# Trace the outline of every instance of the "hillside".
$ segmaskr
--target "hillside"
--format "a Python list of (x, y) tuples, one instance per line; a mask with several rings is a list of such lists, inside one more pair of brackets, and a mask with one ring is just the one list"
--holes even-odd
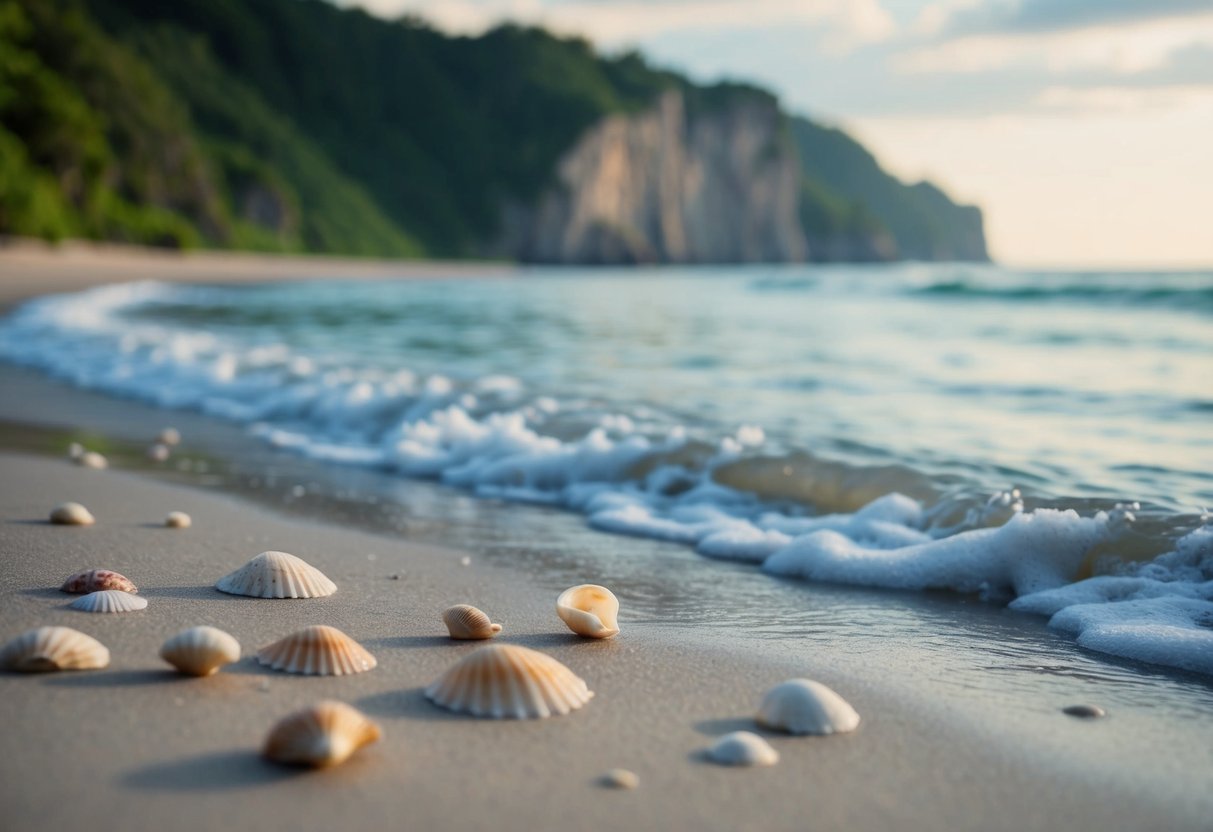
[(931, 185), (907, 186), (886, 175), (859, 144), (851, 154), (821, 139), (831, 131), (784, 114), (771, 94), (743, 85), (698, 86), (633, 54), (600, 57), (585, 40), (559, 38), (537, 29), (503, 26), (475, 38), (445, 36), (417, 20), (389, 21), (311, 0), (0, 0), (0, 233), (118, 240), (153, 244), (392, 256), (501, 257), (549, 262), (715, 262), (806, 259), (985, 258), (979, 210), (955, 205)]

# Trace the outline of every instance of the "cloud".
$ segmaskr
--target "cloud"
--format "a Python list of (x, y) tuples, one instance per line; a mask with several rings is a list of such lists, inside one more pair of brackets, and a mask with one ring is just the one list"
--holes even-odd
[(979, 34), (1031, 35), (1089, 28), (1130, 25), (1157, 20), (1207, 14), (1210, 8), (1208, 0), (1021, 0), (1017, 2), (1003, 0), (982, 5), (964, 3), (941, 21), (940, 34), (946, 38)]

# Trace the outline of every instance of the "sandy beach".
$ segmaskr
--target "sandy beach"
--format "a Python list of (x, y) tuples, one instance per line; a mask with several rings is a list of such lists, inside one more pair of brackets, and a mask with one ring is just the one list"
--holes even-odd
[[(1130, 720), (1077, 721), (1050, 702), (994, 725), (976, 690), (972, 709), (959, 711), (924, 687), (907, 688), (892, 674), (842, 672), (839, 658), (846, 649), (745, 651), (691, 628), (621, 614), (622, 634), (608, 641), (586, 641), (568, 633), (554, 613), (555, 592), (502, 561), (335, 522), (335, 515), (284, 515), (215, 488), (184, 487), (116, 467), (103, 471), (81, 470), (52, 448), (48, 454), (0, 452), (0, 640), (48, 623), (74, 627), (97, 637), (113, 654), (107, 670), (37, 675), (0, 674), (0, 695), (7, 727), (0, 735), (0, 815), (6, 831), (58, 828), (290, 829), (373, 828), (532, 830), (815, 829), (896, 830), (1206, 829), (1213, 806), (1199, 749), (1180, 749), (1177, 767), (1137, 771), (1134, 755), (1169, 756)], [(453, 603), (474, 603), (505, 626), (498, 640), (544, 650), (585, 679), (596, 696), (584, 709), (564, 717), (521, 722), (482, 720), (441, 711), (425, 699), (421, 689), (476, 645), (447, 640), (438, 614)], [(345, 275), (457, 274), (466, 267), (198, 255), (183, 258), (135, 252), (96, 254), (74, 247), (60, 253), (0, 248), (0, 304), (38, 293), (135, 278), (211, 281)], [(159, 422), (177, 424), (192, 442), (220, 456), (238, 446), (240, 429), (62, 387), (28, 372), (0, 367), (0, 421), (87, 431), (135, 441)], [(864, 719), (854, 735), (800, 738), (765, 734), (783, 758), (773, 769), (726, 769), (705, 761), (703, 751), (720, 733), (749, 728), (762, 691), (788, 678), (804, 676), (826, 682), (849, 700)], [(333, 771), (298, 772), (263, 761), (257, 751), (270, 726), (287, 712), (326, 697), (348, 701), (382, 724), (384, 739)], [(250, 658), (257, 649), (311, 623), (335, 625), (362, 643), (380, 662), (371, 672), (343, 678), (301, 677), (270, 671)], [(223, 595), (213, 582), (264, 549), (293, 552), (324, 571), (340, 589), (323, 600), (269, 601)], [(166, 637), (199, 623), (225, 628), (241, 642), (245, 658), (211, 678), (176, 676), (156, 655)], [(72, 598), (56, 589), (68, 574), (89, 567), (113, 568), (133, 579), (150, 605), (141, 612), (103, 617), (65, 609)], [(45, 521), (50, 508), (66, 500), (80, 501), (98, 517), (91, 528), (55, 527)], [(612, 768), (629, 768), (641, 779), (635, 791), (604, 789), (598, 778)], [(192, 514), (194, 527), (176, 532), (160, 525), (172, 509)]]

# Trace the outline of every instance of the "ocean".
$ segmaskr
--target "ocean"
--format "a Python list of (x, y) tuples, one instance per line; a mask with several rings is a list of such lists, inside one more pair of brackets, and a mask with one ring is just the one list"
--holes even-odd
[[(679, 625), (715, 626), (740, 639), (783, 639), (790, 650), (850, 638), (856, 663), (879, 658), (906, 673), (929, 672), (963, 688), (979, 673), (1032, 680), (1091, 678), (1153, 701), (1170, 689), (1179, 710), (1207, 707), (1209, 691), (1183, 674), (1213, 674), (1213, 382), (1213, 273), (1024, 272), (997, 266), (911, 264), (896, 266), (753, 266), (622, 270), (536, 269), (485, 279), (334, 280), (245, 286), (119, 285), (28, 301), (0, 321), (0, 358), (89, 389), (238, 423), (265, 445), (331, 466), (438, 484), (472, 498), (473, 524), (434, 500), (431, 520), (451, 542), (532, 559), (523, 568), (612, 581), (635, 615)], [(911, 654), (880, 640), (893, 631), (916, 643)]]

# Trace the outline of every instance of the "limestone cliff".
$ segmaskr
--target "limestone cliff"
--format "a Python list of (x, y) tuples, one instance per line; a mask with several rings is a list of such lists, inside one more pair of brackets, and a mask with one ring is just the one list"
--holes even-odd
[(798, 217), (800, 166), (794, 148), (781, 130), (781, 115), (773, 99), (740, 99), (704, 112), (689, 114), (680, 91), (665, 92), (651, 109), (635, 115), (611, 115), (587, 131), (558, 162), (556, 183), (530, 208), (513, 207), (506, 212), (500, 252), (528, 262), (613, 264), (666, 263), (794, 262), (808, 259), (808, 247)]

